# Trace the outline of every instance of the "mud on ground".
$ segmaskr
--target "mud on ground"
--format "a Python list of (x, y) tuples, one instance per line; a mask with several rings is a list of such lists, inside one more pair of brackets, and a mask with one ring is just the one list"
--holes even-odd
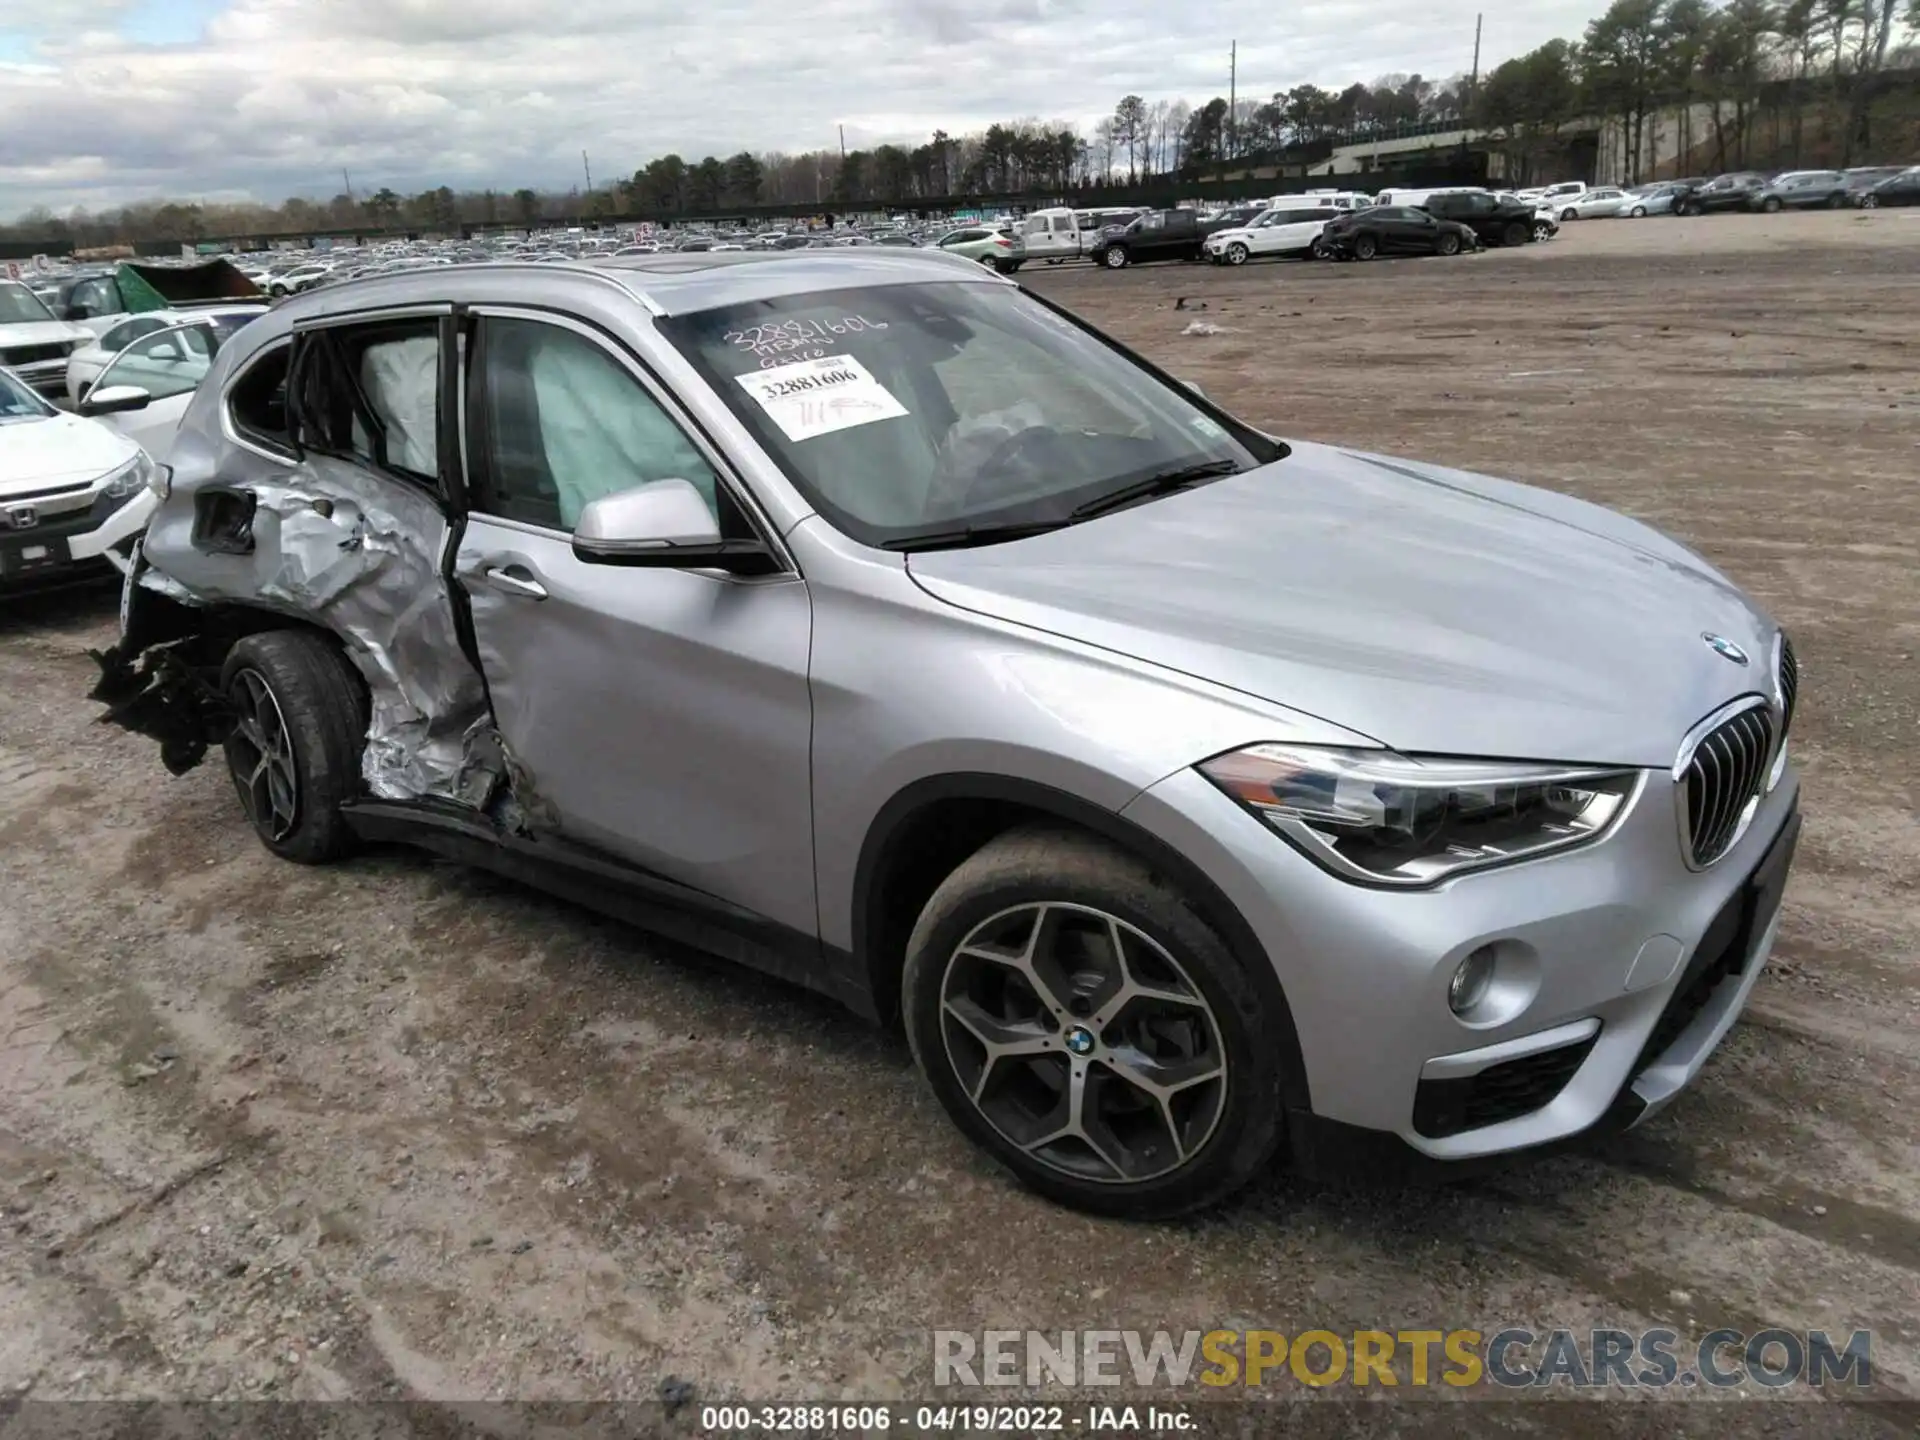
[[(1880, 1387), (1920, 1397), (1920, 909), (1915, 747), (1920, 673), (1920, 214), (1574, 223), (1553, 244), (1455, 259), (1330, 266), (1039, 268), (1021, 275), (1242, 414), (1281, 433), (1511, 475), (1620, 507), (1686, 538), (1772, 607), (1793, 631), (1806, 675), (1795, 746), (1805, 776), (1806, 826), (1776, 956), (1748, 1014), (1691, 1091), (1641, 1130), (1597, 1148), (1443, 1191), (1319, 1190), (1276, 1175), (1224, 1210), (1179, 1225), (1133, 1226), (1073, 1216), (1019, 1191), (949, 1128), (897, 1043), (809, 995), (678, 951), (507, 883), (396, 850), (320, 871), (276, 863), (253, 840), (217, 767), (170, 780), (150, 744), (91, 724), (87, 648), (112, 634), (111, 593), (7, 604), (0, 612), (0, 1381), (42, 1397), (651, 1398), (670, 1376), (703, 1398), (925, 1396), (931, 1327), (1355, 1328), (1465, 1325), (1873, 1328)], [(1878, 1424), (1810, 1401), (1749, 1410), (1755, 1430)], [(1623, 1434), (1646, 1426), (1620, 1404), (1588, 1423)]]

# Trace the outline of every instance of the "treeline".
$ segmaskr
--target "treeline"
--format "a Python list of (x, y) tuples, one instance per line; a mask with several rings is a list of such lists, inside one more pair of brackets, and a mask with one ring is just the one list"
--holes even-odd
[(938, 130), (922, 145), (686, 159), (674, 153), (652, 159), (624, 180), (591, 190), (458, 192), (444, 186), (405, 196), (389, 189), (319, 201), (295, 197), (280, 205), (145, 203), (97, 214), (36, 209), (0, 229), (0, 238), (86, 247), (228, 235), (366, 230), (450, 231), (462, 226), (519, 226), (627, 214), (714, 215), (732, 208), (775, 207), (797, 212), (947, 201), (956, 197), (1070, 192), (1119, 180), (1198, 179), (1324, 153), (1332, 146), (1421, 127), (1470, 126), (1500, 134), (1516, 184), (1563, 150), (1563, 129), (1580, 120), (1603, 120), (1619, 134), (1629, 184), (1647, 174), (1662, 143), (1660, 112), (1679, 106), (1679, 151), (1713, 170), (1756, 164), (1756, 128), (1764, 105), (1775, 126), (1771, 149), (1785, 164), (1800, 164), (1817, 129), (1825, 163), (1904, 157), (1877, 154), (1873, 120), (1873, 96), (1886, 73), (1920, 63), (1906, 37), (1920, 26), (1920, 0), (1617, 0), (1575, 40), (1554, 40), (1477, 78), (1394, 74), (1334, 92), (1305, 84), (1263, 98), (1153, 101), (1129, 94), (1085, 134), (1069, 123), (1025, 118), (957, 137)]
[[(1837, 166), (1883, 159), (1916, 159), (1913, 136), (1874, 134), (1872, 105), (1883, 75), (1917, 63), (1911, 45), (1895, 44), (1920, 25), (1920, 0), (1729, 0), (1717, 7), (1704, 0), (1616, 0), (1576, 41), (1555, 40), (1500, 65), (1485, 77), (1471, 109), (1476, 123), (1505, 130), (1516, 173), (1523, 180), (1542, 155), (1557, 152), (1562, 127), (1579, 118), (1602, 118), (1618, 131), (1627, 184), (1641, 181), (1662, 149), (1661, 110), (1677, 109), (1679, 134), (1666, 138), (1683, 158), (1682, 169), (1726, 170), (1773, 161), (1793, 167), (1811, 159), (1810, 135), (1820, 131), (1819, 161)], [(1760, 134), (1763, 107), (1773, 122), (1771, 136)]]

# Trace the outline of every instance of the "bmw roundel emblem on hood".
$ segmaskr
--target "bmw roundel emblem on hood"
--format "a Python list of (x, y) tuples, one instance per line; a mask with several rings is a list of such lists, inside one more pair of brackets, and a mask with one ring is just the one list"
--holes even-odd
[(1703, 632), (1702, 637), (1709, 647), (1724, 658), (1739, 665), (1746, 666), (1749, 662), (1749, 657), (1741, 647), (1726, 638), (1710, 632)]

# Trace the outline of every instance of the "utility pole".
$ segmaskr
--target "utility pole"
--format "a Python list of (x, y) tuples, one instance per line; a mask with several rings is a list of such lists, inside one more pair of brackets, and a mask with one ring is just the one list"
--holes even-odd
[(1230, 42), (1230, 95), (1226, 129), (1227, 135), (1227, 150), (1229, 159), (1236, 150), (1237, 70), (1237, 39)]
[(343, 183), (347, 199), (352, 202), (354, 197), (349, 173), (344, 167), (342, 171)]
[(1478, 76), (1480, 65), (1483, 13), (1476, 15), (1476, 25), (1472, 67), (1468, 93), (1470, 101), (1477, 97)]
[(844, 124), (838, 125), (839, 147), (842, 160), (844, 161), (846, 157), (846, 147), (844, 131)]
[(583, 171), (585, 182), (586, 193), (590, 196), (593, 190), (591, 175), (587, 152), (583, 149), (582, 153)]

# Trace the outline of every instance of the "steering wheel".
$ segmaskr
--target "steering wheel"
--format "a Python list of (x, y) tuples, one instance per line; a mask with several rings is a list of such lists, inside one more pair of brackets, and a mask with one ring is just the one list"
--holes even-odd
[(967, 479), (959, 497), (959, 509), (972, 508), (975, 502), (990, 502), (997, 498), (1019, 493), (1026, 488), (1021, 482), (1068, 463), (1070, 447), (1067, 438), (1058, 431), (1046, 426), (1029, 426), (1002, 439), (979, 463)]

